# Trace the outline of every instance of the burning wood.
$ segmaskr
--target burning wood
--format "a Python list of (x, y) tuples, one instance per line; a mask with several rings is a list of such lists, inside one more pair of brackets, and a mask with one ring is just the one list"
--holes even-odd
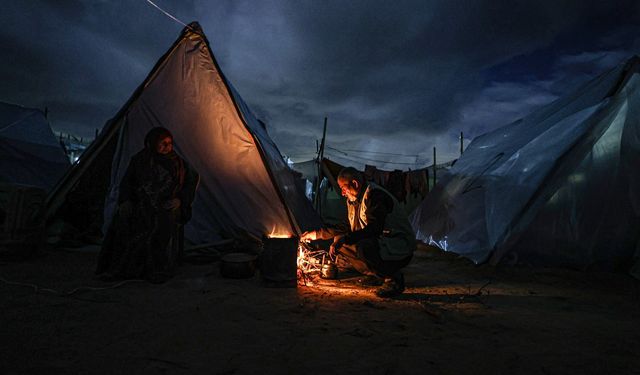
[(298, 255), (297, 259), (298, 275), (298, 283), (304, 285), (313, 285), (312, 278), (315, 275), (320, 273), (329, 256), (327, 251), (323, 249), (313, 249), (301, 241), (298, 246)]
[[(314, 284), (312, 280), (314, 278), (319, 274), (322, 277), (323, 264), (325, 265), (332, 262), (327, 250), (323, 249), (312, 248), (309, 244), (302, 242), (298, 242), (298, 251), (296, 264), (297, 266), (297, 276), (298, 284), (307, 286)], [(279, 230), (275, 227), (273, 227), (272, 231), (264, 236), (269, 239), (286, 238), (293, 238), (294, 236), (285, 230)]]

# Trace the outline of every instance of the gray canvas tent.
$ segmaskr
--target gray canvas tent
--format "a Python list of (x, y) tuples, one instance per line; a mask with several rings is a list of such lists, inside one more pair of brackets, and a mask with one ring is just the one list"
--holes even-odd
[[(303, 193), (296, 185), (294, 177), (262, 123), (256, 119), (246, 104), (222, 73), (199, 25), (194, 22), (184, 29), (177, 41), (158, 62), (146, 79), (115, 117), (106, 124), (103, 130), (49, 197), (48, 202), (49, 221), (59, 216), (78, 227), (83, 225), (73, 217), (88, 215), (86, 211), (97, 202), (104, 203), (104, 223), (108, 226), (117, 200), (119, 185), (131, 157), (142, 148), (144, 135), (155, 126), (167, 127), (173, 134), (177, 152), (200, 174), (200, 182), (193, 208), (193, 218), (185, 228), (185, 237), (195, 243), (203, 243), (236, 236), (245, 233), (260, 237), (270, 234), (296, 234), (320, 225), (320, 220)], [(103, 221), (94, 215), (93, 221)]]
[(537, 265), (562, 265), (581, 269), (628, 270), (638, 249), (640, 211), (640, 58), (633, 58), (592, 80), (575, 92), (552, 103), (515, 122), (474, 139), (463, 155), (451, 169), (448, 177), (440, 182), (424, 202), (412, 215), (412, 224), (420, 240), (464, 256), (478, 263), (489, 261), (496, 263), (508, 256), (508, 260)]
[(29, 185), (35, 186), (49, 191), (64, 174), (70, 165), (69, 161), (61, 145), (56, 138), (43, 111), (11, 104), (0, 102), (0, 182)]

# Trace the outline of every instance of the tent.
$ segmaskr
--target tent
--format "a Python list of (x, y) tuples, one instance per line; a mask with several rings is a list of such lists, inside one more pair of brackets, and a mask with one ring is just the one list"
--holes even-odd
[(102, 131), (48, 198), (48, 217), (50, 222), (58, 217), (80, 228), (88, 214), (94, 222), (103, 222), (99, 218), (87, 213), (98, 201), (99, 214), (104, 203), (104, 224), (108, 226), (116, 205), (119, 185), (131, 157), (142, 148), (145, 134), (156, 125), (166, 127), (173, 133), (176, 150), (200, 175), (200, 182), (193, 208), (193, 218), (185, 228), (185, 237), (195, 243), (204, 243), (247, 234), (259, 237), (271, 234), (295, 234), (322, 225), (304, 194), (296, 185), (295, 178), (283, 159), (278, 149), (267, 133), (266, 126), (255, 118), (247, 105), (223, 74), (199, 25), (194, 22), (185, 28), (177, 40), (160, 60), (124, 106), (105, 126)]
[(512, 123), (474, 139), (463, 155), (451, 169), (449, 176), (442, 180), (411, 216), (412, 224), (420, 240), (466, 257), (477, 263), (488, 261), (495, 264), (503, 260), (535, 265), (564, 266), (580, 269), (627, 270), (638, 248), (640, 205), (640, 58), (634, 57), (595, 78), (576, 91)]
[(49, 191), (64, 174), (69, 167), (70, 163), (61, 145), (56, 138), (43, 111), (7, 103), (0, 102), (0, 182), (16, 184), (32, 185)]
[[(322, 218), (323, 222), (330, 224), (335, 224), (342, 223), (347, 221), (347, 211), (345, 198), (341, 196), (340, 190), (335, 180), (340, 170), (345, 167), (336, 164), (323, 157), (321, 164), (315, 159), (293, 164), (292, 168), (304, 178), (312, 188), (312, 196), (317, 211)], [(319, 167), (322, 171), (322, 180), (318, 183), (318, 177)], [(332, 166), (335, 169), (331, 170)], [(337, 165), (337, 172), (335, 167)]]

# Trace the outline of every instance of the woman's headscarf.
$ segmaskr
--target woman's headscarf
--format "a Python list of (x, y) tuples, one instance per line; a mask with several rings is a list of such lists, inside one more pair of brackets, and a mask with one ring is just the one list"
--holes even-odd
[(175, 151), (175, 147), (169, 154), (159, 154), (157, 151), (157, 146), (159, 142), (168, 137), (173, 140), (173, 136), (169, 130), (163, 127), (153, 127), (147, 134), (144, 141), (145, 149), (152, 155), (152, 159), (155, 163), (159, 163), (172, 172), (177, 179), (180, 186), (181, 186), (184, 180), (184, 176), (185, 172), (184, 168), (184, 164), (182, 160)]
[(163, 127), (154, 127), (149, 131), (145, 137), (144, 144), (145, 148), (148, 149), (154, 153), (157, 153), (157, 146), (160, 141), (168, 137), (173, 139), (173, 136), (169, 130)]

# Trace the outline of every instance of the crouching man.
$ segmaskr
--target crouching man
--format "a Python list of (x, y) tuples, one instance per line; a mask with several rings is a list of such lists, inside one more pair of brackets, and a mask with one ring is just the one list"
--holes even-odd
[(342, 254), (355, 270), (365, 275), (361, 280), (362, 285), (381, 286), (375, 293), (381, 297), (392, 297), (404, 292), (404, 277), (401, 269), (409, 263), (416, 248), (415, 236), (406, 214), (395, 198), (387, 191), (374, 183), (365, 181), (363, 174), (349, 166), (341, 171), (337, 180), (343, 196), (347, 198), (349, 230), (326, 228), (303, 233), (300, 240), (307, 242), (320, 239), (325, 240), (334, 238), (330, 250), (331, 255)]

